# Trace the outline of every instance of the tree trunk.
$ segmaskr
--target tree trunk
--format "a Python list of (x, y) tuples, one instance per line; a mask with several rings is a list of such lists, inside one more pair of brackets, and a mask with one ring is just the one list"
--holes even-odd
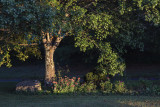
[(52, 81), (53, 78), (54, 80), (55, 74), (55, 67), (53, 58), (54, 54), (54, 50), (48, 49), (49, 50), (45, 49), (45, 71), (46, 69), (45, 74), (45, 81), (48, 82)]
[(64, 37), (56, 37), (50, 38), (53, 37), (49, 35), (49, 33), (44, 34), (43, 32), (43, 42), (45, 50), (45, 83), (48, 84), (56, 77), (55, 72), (55, 66), (53, 58), (54, 54), (55, 51), (59, 44), (63, 38)]

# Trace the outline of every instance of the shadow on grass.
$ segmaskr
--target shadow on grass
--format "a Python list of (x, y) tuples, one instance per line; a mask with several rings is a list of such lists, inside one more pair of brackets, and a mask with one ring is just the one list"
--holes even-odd
[(137, 107), (145, 105), (145, 107), (154, 107), (153, 104), (156, 105), (160, 104), (157, 102), (160, 102), (160, 97), (141, 96), (132, 96), (114, 95), (96, 95), (98, 94), (92, 95), (52, 95), (50, 94), (46, 95), (40, 94), (42, 95), (32, 95), (16, 94), (14, 93), (16, 82), (0, 82), (0, 107), (55, 107), (53, 106), (62, 107), (132, 107), (137, 106)]
[(32, 95), (16, 94), (15, 92), (15, 88), (16, 82), (0, 82), (0, 107), (37, 107), (55, 107), (53, 106), (62, 107), (128, 107), (128, 105), (119, 103), (116, 96), (108, 96), (90, 95), (77, 95), (79, 96), (71, 95), (36, 95)]

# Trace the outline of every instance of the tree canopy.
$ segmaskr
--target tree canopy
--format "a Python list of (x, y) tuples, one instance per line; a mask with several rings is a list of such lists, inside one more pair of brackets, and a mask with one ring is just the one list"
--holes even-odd
[[(160, 16), (159, 12), (160, 8), (160, 2), (157, 0), (6, 0), (1, 0), (0, 3), (1, 8), (0, 12), (0, 30), (1, 28), (0, 47), (0, 65), (5, 64), (9, 67), (11, 66), (10, 51), (13, 50), (17, 52), (18, 56), (21, 60), (25, 60), (32, 52), (32, 54), (40, 56), (37, 44), (45, 44), (50, 42), (47, 46), (51, 44), (55, 47), (57, 38), (63, 38), (66, 36), (74, 36), (75, 40), (75, 46), (80, 48), (81, 51), (84, 51), (92, 49), (96, 49), (99, 55), (97, 61), (98, 63), (97, 70), (107, 75), (115, 75), (123, 72), (125, 68), (125, 65), (120, 55), (126, 52), (126, 47), (138, 48), (143, 50), (143, 44), (144, 32), (146, 28), (146, 24), (145, 21), (149, 21), (155, 23), (153, 24), (158, 25), (160, 21)], [(49, 41), (55, 42), (53, 44)]]

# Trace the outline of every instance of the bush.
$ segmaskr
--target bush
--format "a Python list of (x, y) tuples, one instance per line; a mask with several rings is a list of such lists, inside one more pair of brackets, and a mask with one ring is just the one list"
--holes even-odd
[(106, 74), (102, 73), (98, 73), (90, 72), (85, 75), (86, 82), (92, 82), (96, 85), (99, 86), (101, 82), (101, 81), (105, 81), (109, 80), (109, 79)]
[(160, 86), (158, 85), (154, 85), (151, 89), (152, 94), (155, 95), (160, 95)]
[(145, 94), (156, 95), (160, 95), (160, 86), (156, 83), (154, 83), (154, 82), (150, 80), (141, 79), (137, 81), (127, 81), (127, 85), (128, 89), (133, 90), (134, 90), (140, 94)]
[(125, 83), (121, 81), (116, 81), (114, 84), (114, 89), (115, 87), (114, 91), (117, 93), (125, 93), (127, 90), (125, 86)]
[(96, 87), (97, 87), (93, 82), (83, 83), (84, 84), (80, 85), (80, 79), (79, 77), (76, 81), (76, 77), (74, 77), (70, 79), (66, 76), (64, 77), (66, 78), (59, 77), (58, 81), (53, 81), (53, 85), (52, 86), (53, 93), (62, 93), (60, 94), (65, 93), (76, 93), (78, 92), (83, 93), (87, 93), (96, 92)]
[(86, 77), (86, 81), (89, 82), (97, 82), (98, 80), (98, 75), (97, 75), (92, 72), (88, 72), (90, 73), (87, 73), (85, 77)]
[(53, 81), (53, 83), (52, 90), (53, 88), (53, 93), (71, 93), (76, 92), (80, 84), (80, 79), (79, 77), (77, 81), (76, 82), (76, 77), (74, 77), (70, 79), (66, 76), (64, 78), (60, 77), (59, 77), (58, 81)]
[(112, 83), (109, 81), (104, 81), (106, 82), (102, 82), (100, 83), (101, 91), (104, 93), (110, 93), (112, 90)]
[(96, 88), (97, 86), (92, 82), (88, 82), (90, 83), (84, 83), (79, 87), (78, 91), (83, 93), (87, 93), (96, 92)]

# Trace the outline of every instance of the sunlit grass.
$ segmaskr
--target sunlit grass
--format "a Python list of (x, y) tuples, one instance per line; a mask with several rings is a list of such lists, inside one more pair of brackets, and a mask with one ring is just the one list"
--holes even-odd
[(125, 104), (132, 106), (141, 107), (160, 107), (160, 100), (159, 99), (155, 99), (153, 100), (150, 98), (146, 100), (137, 99), (139, 100), (135, 101), (135, 99), (127, 101), (120, 101), (120, 103)]

